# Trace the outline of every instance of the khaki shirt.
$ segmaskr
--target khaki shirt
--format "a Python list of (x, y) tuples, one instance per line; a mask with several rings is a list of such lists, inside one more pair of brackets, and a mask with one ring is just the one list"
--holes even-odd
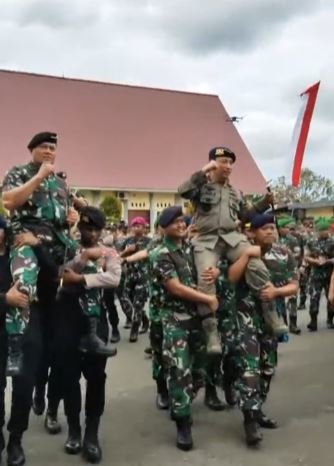
[(203, 172), (196, 172), (184, 183), (177, 189), (181, 196), (192, 201), (195, 207), (194, 222), (198, 232), (195, 243), (205, 243), (206, 247), (213, 249), (220, 237), (232, 247), (236, 247), (238, 243), (246, 238), (239, 231), (240, 222), (247, 221), (252, 215), (265, 210), (269, 207), (266, 202), (262, 200), (253, 205), (248, 206), (245, 201), (242, 195), (238, 192), (228, 183), (222, 185), (218, 183), (208, 182), (206, 176)]

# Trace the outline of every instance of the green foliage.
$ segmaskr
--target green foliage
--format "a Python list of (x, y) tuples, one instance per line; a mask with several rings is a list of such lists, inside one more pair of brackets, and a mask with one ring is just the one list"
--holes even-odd
[(313, 202), (323, 200), (334, 200), (334, 185), (332, 181), (324, 176), (317, 174), (308, 168), (304, 168), (302, 171), (300, 183), (298, 187), (296, 188), (286, 182), (285, 177), (280, 177), (275, 184), (271, 186), (271, 188), (275, 196), (275, 203), (282, 204), (300, 202)]
[(104, 198), (100, 205), (101, 210), (103, 211), (109, 223), (118, 223), (121, 219), (122, 210), (122, 206), (121, 202), (114, 194), (110, 194)]

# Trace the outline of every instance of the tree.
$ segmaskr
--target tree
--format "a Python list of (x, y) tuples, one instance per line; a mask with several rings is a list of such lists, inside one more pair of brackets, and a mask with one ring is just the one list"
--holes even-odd
[(271, 188), (275, 196), (275, 203), (278, 204), (294, 203), (299, 202), (313, 202), (321, 200), (334, 200), (334, 185), (332, 181), (324, 176), (317, 174), (308, 168), (303, 168), (301, 175), (300, 185), (296, 188), (289, 184), (287, 182), (284, 176), (278, 178), (275, 184)]
[(101, 210), (103, 211), (109, 223), (118, 223), (121, 219), (122, 210), (122, 206), (121, 201), (113, 194), (111, 194), (106, 196), (103, 200), (100, 205)]

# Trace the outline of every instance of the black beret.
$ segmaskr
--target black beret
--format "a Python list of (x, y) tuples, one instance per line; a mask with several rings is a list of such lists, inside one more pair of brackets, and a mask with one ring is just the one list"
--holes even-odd
[(86, 225), (93, 226), (97, 228), (102, 230), (105, 227), (106, 223), (106, 219), (104, 213), (99, 209), (95, 207), (91, 206), (85, 206), (80, 209), (80, 219), (79, 223), (81, 227)]
[(261, 214), (257, 214), (252, 217), (250, 222), (252, 230), (253, 229), (257, 229), (269, 224), (274, 224), (275, 220), (274, 215), (268, 213), (265, 213)]
[(162, 228), (166, 228), (167, 227), (174, 222), (174, 220), (180, 217), (183, 217), (183, 213), (182, 208), (181, 206), (172, 206), (174, 207), (169, 207), (164, 209), (161, 213), (159, 217), (159, 224)]
[(57, 146), (57, 141), (58, 139), (57, 134), (53, 132), (42, 132), (33, 136), (27, 147), (31, 152), (34, 148), (35, 148), (44, 143), (49, 143), (56, 144)]
[(231, 159), (232, 159), (233, 163), (236, 161), (236, 157), (234, 152), (228, 148), (221, 146), (217, 147), (216, 147), (210, 150), (209, 155), (209, 160), (215, 160), (219, 157), (227, 157)]

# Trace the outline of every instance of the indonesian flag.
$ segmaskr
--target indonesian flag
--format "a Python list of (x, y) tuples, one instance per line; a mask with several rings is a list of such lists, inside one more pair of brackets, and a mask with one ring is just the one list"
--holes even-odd
[(294, 187), (298, 187), (300, 180), (303, 158), (308, 135), (314, 109), (320, 84), (320, 80), (319, 82), (310, 87), (301, 94), (302, 104), (298, 115), (293, 134), (292, 142), (293, 152), (292, 184)]

